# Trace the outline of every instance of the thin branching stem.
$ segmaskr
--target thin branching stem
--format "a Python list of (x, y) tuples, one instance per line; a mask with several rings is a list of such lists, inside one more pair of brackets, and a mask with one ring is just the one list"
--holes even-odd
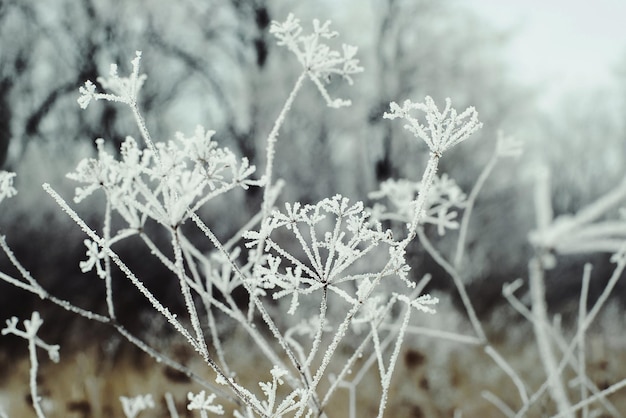
[(7, 244), (5, 236), (1, 235), (0, 238), (0, 246), (3, 250), (9, 259), (12, 265), (15, 266), (22, 276), (28, 283), (30, 288), (35, 289), (34, 293), (38, 294), (43, 299), (45, 292), (38, 283), (32, 276), (28, 270), (21, 264), (11, 249)]
[(57, 202), (63, 211), (67, 213), (70, 217), (94, 242), (98, 243), (104, 251), (108, 253), (112, 260), (135, 286), (148, 300), (156, 310), (162, 314), (174, 327), (179, 332), (185, 337), (196, 350), (202, 353), (193, 337), (189, 333), (170, 311), (169, 309), (164, 306), (160, 302), (122, 261), (117, 254), (110, 249), (103, 241), (101, 237), (87, 225), (59, 194), (47, 183), (43, 185), (44, 190)]
[(122, 261), (119, 256), (103, 243), (101, 238), (87, 225), (65, 201), (62, 197), (47, 184), (42, 186), (54, 199), (61, 207), (81, 228), (92, 240), (100, 245), (104, 251), (108, 252), (112, 260), (137, 288), (150, 302), (155, 309), (159, 312), (173, 325), (176, 330), (184, 336), (194, 349), (202, 355), (204, 360), (226, 383), (237, 395), (241, 400), (256, 411), (260, 413), (260, 409), (258, 404), (251, 394), (245, 392), (231, 379), (226, 375), (210, 356), (207, 350), (203, 350), (199, 344), (168, 309), (161, 304), (156, 298)]
[(41, 399), (38, 393), (37, 383), (38, 361), (36, 351), (36, 336), (32, 335), (28, 340), (28, 346), (29, 350), (30, 360), (29, 382), (32, 401), (33, 406), (37, 414), (38, 418), (45, 418), (45, 415), (41, 406)]
[(180, 240), (180, 232), (178, 228), (175, 228), (172, 232), (172, 242), (175, 258), (176, 273), (178, 277), (181, 290), (190, 319), (193, 328), (196, 334), (196, 341), (203, 357), (209, 357), (208, 350), (198, 315), (189, 286), (187, 282)]
[[(245, 276), (241, 271), (238, 265), (230, 259), (228, 252), (224, 248), (218, 239), (213, 233), (195, 213), (191, 213), (191, 218), (200, 229), (210, 240), (217, 249), (224, 254), (243, 284), (255, 306), (258, 310), (273, 336), (278, 342), (285, 352), (296, 370), (301, 377), (305, 386), (307, 386), (307, 378), (303, 367), (300, 363), (271, 317), (268, 312), (246, 280)], [(314, 399), (315, 405), (320, 403)]]
[(0, 236), (0, 246), (7, 255), (12, 264), (13, 264), (28, 282), (27, 284), (0, 271), (0, 279), (12, 284), (17, 287), (37, 295), (43, 300), (48, 300), (66, 310), (77, 314), (88, 319), (103, 323), (108, 323), (110, 318), (84, 309), (76, 306), (65, 300), (60, 299), (50, 294), (34, 279), (29, 271), (19, 262), (10, 248), (7, 244), (4, 236)]
[[(603, 291), (592, 308), (587, 315), (582, 325), (582, 331), (578, 330), (578, 332), (583, 332), (587, 330), (609, 297), (613, 289), (626, 268), (626, 257), (621, 256), (617, 260), (617, 264)], [(574, 352), (578, 343), (578, 339), (574, 337), (564, 353), (556, 371), (560, 375), (566, 366), (574, 356)], [(518, 418), (523, 417), (532, 404), (538, 401), (543, 394), (548, 388), (548, 380), (530, 397), (529, 402), (520, 409), (516, 415)]]
[(129, 105), (132, 111), (133, 116), (138, 127), (141, 135), (145, 143), (153, 154), (155, 159), (160, 166), (161, 163), (160, 158), (154, 142), (152, 139), (144, 119), (140, 111), (136, 100), (133, 100)]
[(487, 345), (484, 350), (486, 354), (490, 356), (494, 361), (509, 377), (513, 382), (517, 389), (523, 404), (526, 404), (529, 400), (528, 393), (525, 385), (520, 377), (511, 366), (491, 345)]
[(309, 369), (316, 355), (321, 343), (322, 338), (322, 334), (326, 325), (327, 304), (328, 300), (328, 293), (326, 285), (323, 289), (323, 293), (322, 298), (320, 305), (319, 322), (317, 330), (315, 335), (313, 339), (313, 343), (307, 359), (306, 359), (304, 364), (305, 368)]
[(209, 383), (195, 372), (170, 358), (162, 353), (158, 352), (149, 346), (143, 341), (132, 334), (122, 325), (115, 322), (111, 323), (118, 332), (128, 341), (140, 349), (151, 357), (156, 361), (182, 373), (203, 387), (223, 397), (233, 403), (241, 405), (241, 401), (236, 397), (234, 397), (227, 393), (221, 388), (213, 384)]
[[(107, 252), (105, 250), (104, 255), (105, 282), (106, 300), (108, 314), (111, 319), (115, 319), (115, 312), (113, 299), (112, 280), (111, 260)], [(107, 196), (105, 208), (105, 213), (103, 229), (103, 239), (108, 248), (111, 244), (111, 203), (109, 197)]]
[(402, 241), (401, 246), (405, 248), (409, 243), (415, 239), (420, 223), (425, 215), (426, 214), (425, 210), (427, 201), (438, 167), (440, 157), (436, 154), (431, 152), (428, 162), (420, 183), (421, 187), (415, 205), (413, 217), (409, 227), (409, 232), (406, 238)]
[[(585, 331), (583, 327), (587, 313), (587, 301), (592, 268), (591, 264), (587, 263), (584, 268), (582, 283), (581, 294), (579, 300), (578, 325), (577, 329), (578, 349), (578, 377), (580, 385), (580, 399), (587, 399), (587, 387), (585, 383), (587, 379), (586, 370)], [(588, 405), (584, 405), (582, 411), (582, 418), (589, 418), (589, 409)]]
[(471, 216), (479, 194), (488, 178), (495, 167), (498, 159), (498, 151), (496, 150), (481, 172), (472, 189), (466, 201), (462, 218), (459, 229), (459, 233), (453, 265), (458, 270), (460, 269), (464, 254)]
[(451, 276), (460, 296), (474, 330), (478, 337), (483, 343), (487, 342), (487, 338), (482, 326), (467, 292), (465, 285), (462, 280), (457, 271), (434, 247), (426, 236), (422, 228), (418, 228), (416, 232), (420, 242), (431, 257)]
[(564, 418), (572, 415), (577, 411), (598, 401), (609, 396), (626, 387), (626, 379), (624, 379), (610, 386), (604, 390), (598, 393), (588, 397), (572, 406), (566, 411), (559, 412), (558, 414), (553, 416), (552, 418)]
[(382, 390), (379, 405), (378, 418), (382, 418), (386, 407), (389, 394), (389, 386), (390, 388), (392, 374), (395, 368), (395, 365), (399, 356), (401, 348), (411, 316), (411, 307), (407, 306), (399, 331), (395, 339), (395, 343), (389, 364), (383, 376), (381, 376)]
[(508, 418), (512, 418), (515, 416), (515, 412), (500, 398), (491, 391), (483, 391), (481, 394), (483, 398), (489, 402), (493, 405)]
[[(301, 73), (275, 121), (266, 141), (266, 154), (265, 183), (262, 207), (263, 219), (267, 218), (271, 209), (271, 199), (273, 179), (273, 171), (275, 152), (275, 148), (278, 137), (279, 131), (283, 124), (287, 115), (291, 108), (299, 91), (300, 90), (307, 75), (306, 71)], [(258, 247), (262, 250), (262, 245)]]

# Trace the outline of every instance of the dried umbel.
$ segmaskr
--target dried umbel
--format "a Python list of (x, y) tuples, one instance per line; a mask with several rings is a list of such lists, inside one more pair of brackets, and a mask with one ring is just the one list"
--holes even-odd
[(347, 81), (351, 86), (353, 82), (352, 75), (362, 72), (363, 68), (359, 66), (359, 60), (355, 58), (358, 48), (354, 46), (343, 44), (341, 52), (334, 50), (324, 42), (337, 37), (338, 33), (330, 30), (330, 20), (322, 24), (318, 19), (313, 20), (313, 32), (305, 35), (299, 20), (290, 13), (284, 22), (273, 22), (269, 31), (278, 39), (278, 45), (284, 46), (294, 53), (303, 68), (305, 73), (317, 87), (329, 106), (337, 108), (351, 105), (350, 100), (331, 99), (324, 85), (334, 75), (339, 76)]
[[(383, 117), (387, 119), (394, 119), (399, 118), (404, 119), (407, 123), (404, 127), (416, 137), (424, 141), (432, 153), (440, 157), (444, 152), (465, 140), (482, 127), (482, 123), (478, 119), (478, 114), (474, 107), (469, 107), (460, 114), (452, 107), (451, 99), (447, 98), (444, 109), (440, 111), (431, 97), (427, 96), (422, 103), (416, 103), (406, 99), (401, 108), (395, 101), (390, 104), (390, 112), (386, 112)], [(416, 110), (423, 112), (425, 123), (420, 122), (420, 118), (411, 114)]]

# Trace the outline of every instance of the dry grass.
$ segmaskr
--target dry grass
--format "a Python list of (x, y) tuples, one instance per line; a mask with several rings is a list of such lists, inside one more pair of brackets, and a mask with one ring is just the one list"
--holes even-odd
[[(186, 392), (200, 390), (199, 386), (184, 376), (150, 359), (137, 350), (123, 344), (114, 350), (106, 350), (96, 343), (90, 343), (85, 349), (71, 353), (61, 351), (61, 361), (58, 365), (42, 359), (39, 384), (49, 418), (85, 418), (124, 417), (118, 397), (151, 393), (157, 404), (156, 410), (142, 413), (139, 417), (169, 417), (164, 398), (166, 392), (173, 394), (180, 417), (194, 417), (186, 408)], [(392, 384), (390, 402), (385, 417), (410, 418), (452, 417), (456, 411), (462, 411), (462, 417), (503, 417), (502, 413), (480, 396), (486, 389), (496, 394), (515, 410), (521, 405), (517, 391), (510, 380), (479, 347), (456, 345), (443, 341), (414, 337), (407, 345), (398, 364)], [(604, 333), (589, 333), (588, 344), (588, 374), (601, 390), (626, 376), (626, 347), (611, 342)], [(35, 417), (31, 406), (28, 385), (28, 358), (12, 359), (0, 353), (0, 401), (10, 417)], [(539, 387), (544, 377), (529, 326), (518, 324), (515, 332), (497, 339), (496, 347), (533, 389)], [(263, 361), (240, 336), (235, 335), (229, 340), (227, 351), (235, 369), (243, 372), (239, 374), (240, 382), (253, 390), (259, 380), (270, 378)], [(357, 390), (358, 417), (376, 416), (380, 389), (380, 380), (374, 367)], [(211, 375), (194, 353), (181, 342), (175, 339), (168, 343), (174, 357), (211, 381)], [(340, 390), (328, 409), (331, 417), (347, 417), (348, 400), (347, 390)], [(553, 412), (546, 397), (529, 412), (530, 417), (550, 416)], [(626, 397), (619, 392), (610, 399), (618, 410), (626, 412)], [(232, 405), (224, 404), (229, 417)], [(577, 388), (571, 388), (571, 394), (574, 399)], [(336, 361), (340, 363), (345, 359), (338, 357)]]

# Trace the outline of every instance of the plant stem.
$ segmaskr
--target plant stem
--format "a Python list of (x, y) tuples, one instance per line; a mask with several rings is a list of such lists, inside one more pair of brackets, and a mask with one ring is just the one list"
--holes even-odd
[(547, 331), (548, 318), (547, 317), (547, 308), (545, 300), (545, 287), (543, 270), (540, 260), (534, 256), (529, 263), (529, 274), (532, 303), (532, 309), (535, 319), (533, 322), (535, 336), (539, 350), (541, 360), (548, 376), (548, 387), (553, 400), (556, 402), (559, 413), (566, 414), (564, 416), (573, 418), (574, 415), (570, 412), (571, 406), (564, 387), (559, 377), (560, 373), (554, 354)]
[(266, 152), (265, 182), (262, 207), (263, 221), (267, 218), (271, 209), (271, 196), (273, 168), (275, 153), (275, 147), (280, 129), (284, 122), (287, 114), (291, 108), (296, 97), (303, 84), (306, 76), (306, 72), (300, 73), (300, 75), (286, 101), (267, 138)]
[(37, 389), (37, 378), (38, 362), (36, 352), (36, 335), (31, 335), (28, 339), (28, 343), (31, 366), (30, 367), (30, 387), (32, 402), (34, 408), (37, 414), (38, 418), (45, 418), (45, 415), (41, 407)]

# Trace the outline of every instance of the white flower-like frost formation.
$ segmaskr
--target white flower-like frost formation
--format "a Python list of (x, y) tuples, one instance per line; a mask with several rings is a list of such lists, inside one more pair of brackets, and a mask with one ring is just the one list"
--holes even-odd
[(131, 61), (132, 69), (131, 74), (127, 77), (120, 77), (118, 74), (118, 68), (116, 64), (111, 64), (109, 78), (99, 77), (97, 80), (101, 86), (113, 93), (97, 93), (95, 84), (89, 80), (85, 82), (85, 85), (79, 88), (80, 97), (77, 100), (81, 108), (86, 109), (92, 100), (107, 100), (120, 102), (128, 104), (136, 103), (138, 93), (147, 77), (145, 74), (139, 74), (139, 68), (141, 57), (141, 51), (136, 51), (136, 57)]
[[(395, 102), (390, 103), (390, 112), (385, 112), (383, 117), (387, 119), (402, 118), (408, 122), (404, 127), (416, 137), (422, 139), (427, 145), (431, 152), (440, 157), (447, 150), (463, 141), (482, 127), (482, 123), (478, 121), (478, 114), (474, 107), (469, 107), (460, 114), (452, 107), (451, 100), (447, 97), (445, 108), (441, 112), (431, 97), (427, 95), (423, 103), (415, 103), (410, 100), (406, 100), (401, 107)], [(424, 112), (426, 123), (422, 124), (418, 118), (411, 114), (416, 110)]]
[(358, 48), (354, 46), (343, 44), (341, 51), (334, 50), (322, 41), (327, 41), (338, 36), (337, 32), (330, 30), (330, 20), (322, 23), (318, 19), (313, 20), (313, 33), (306, 35), (302, 34), (303, 30), (299, 19), (295, 18), (293, 14), (289, 14), (284, 22), (273, 21), (269, 31), (278, 39), (278, 46), (284, 46), (294, 54), (309, 77), (317, 87), (329, 106), (338, 108), (351, 105), (350, 100), (331, 99), (323, 84), (330, 81), (331, 76), (337, 75), (343, 78), (351, 85), (353, 84), (352, 75), (362, 72), (363, 68), (359, 64), (359, 60), (355, 58)]
[(0, 171), (0, 203), (6, 198), (10, 198), (17, 194), (17, 190), (13, 187), (13, 180), (17, 174), (10, 172), (4, 171)]
[[(432, 185), (426, 198), (425, 213), (420, 222), (437, 226), (438, 233), (443, 236), (447, 229), (458, 229), (458, 210), (465, 207), (467, 197), (453, 179), (446, 174), (439, 176), (434, 176)], [(389, 203), (389, 208), (381, 203), (376, 203), (372, 210), (374, 220), (393, 220), (407, 223), (411, 221), (415, 209), (416, 197), (422, 188), (421, 183), (403, 179), (396, 180), (390, 179), (381, 183), (379, 190), (369, 194), (369, 198), (380, 200), (386, 199)]]

